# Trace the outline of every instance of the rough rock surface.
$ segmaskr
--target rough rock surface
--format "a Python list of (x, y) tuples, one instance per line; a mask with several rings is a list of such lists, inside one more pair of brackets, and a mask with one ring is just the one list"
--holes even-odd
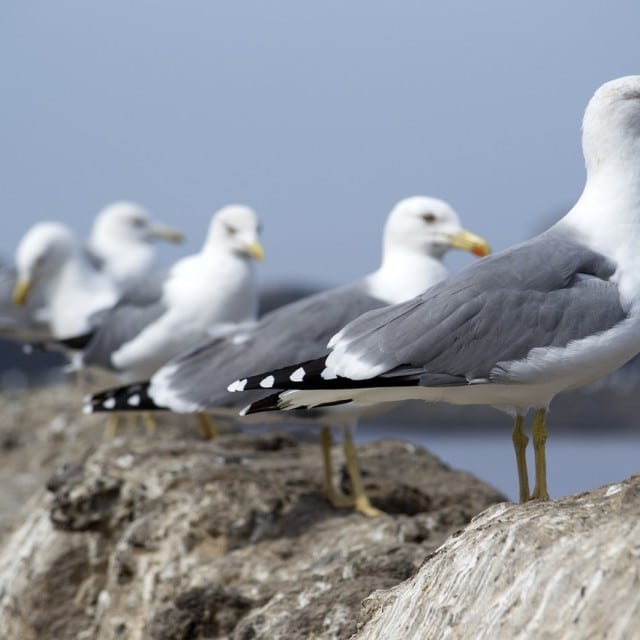
[[(101, 439), (101, 421), (77, 415), (80, 392), (51, 390), (30, 394), (27, 404), (3, 408), (0, 435), (6, 445), (0, 451), (4, 493), (13, 493), (16, 474), (30, 477), (16, 500), (3, 503), (0, 556), (0, 638), (76, 640), (235, 638), (347, 638), (356, 631), (363, 600), (376, 590), (388, 589), (411, 576), (427, 556), (478, 513), (503, 497), (467, 473), (454, 472), (421, 448), (393, 441), (374, 442), (359, 449), (365, 483), (375, 504), (390, 514), (373, 520), (328, 506), (319, 491), (321, 472), (319, 448), (311, 435), (307, 441), (284, 433), (227, 433), (211, 443), (202, 441), (193, 422), (168, 418), (153, 438), (136, 428), (109, 442)], [(350, 489), (341, 472), (343, 489)]]
[(454, 535), (427, 560), (415, 576), (391, 590), (372, 595), (363, 605), (364, 614), (357, 640), (464, 639), (498, 638), (631, 639), (640, 637), (640, 476), (633, 476), (629, 481), (548, 503), (533, 502), (523, 506), (504, 503), (492, 507), (478, 516), (459, 533)]

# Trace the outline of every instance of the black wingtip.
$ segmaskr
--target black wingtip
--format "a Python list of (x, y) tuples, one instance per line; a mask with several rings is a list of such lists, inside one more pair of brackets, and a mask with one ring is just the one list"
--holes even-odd
[(320, 358), (292, 365), (271, 371), (245, 377), (237, 380), (228, 386), (228, 391), (233, 392), (251, 390), (290, 389), (299, 389), (314, 388), (314, 383), (321, 379), (321, 374), (325, 368), (326, 356)]
[(148, 394), (149, 382), (141, 382), (99, 392), (85, 398), (83, 409), (84, 413), (157, 411), (165, 408), (158, 406)]

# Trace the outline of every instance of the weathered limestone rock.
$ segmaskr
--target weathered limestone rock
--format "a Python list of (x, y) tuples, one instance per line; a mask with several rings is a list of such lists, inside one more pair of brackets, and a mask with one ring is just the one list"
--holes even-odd
[(631, 639), (640, 637), (640, 476), (634, 476), (629, 481), (548, 503), (533, 502), (523, 506), (503, 503), (492, 507), (478, 516), (464, 529), (450, 537), (423, 565), (416, 576), (390, 590), (373, 594), (364, 604), (364, 622), (354, 638), (358, 640), (469, 639), (533, 638), (592, 639)]
[(504, 498), (469, 474), (454, 472), (419, 447), (392, 441), (373, 443), (359, 448), (365, 483), (374, 503), (390, 514), (374, 520), (329, 507), (320, 493), (321, 464), (318, 444), (283, 434), (227, 434), (212, 442), (200, 441), (195, 424), (172, 419), (152, 437), (134, 429), (111, 441), (101, 441), (101, 421), (85, 422), (65, 407), (64, 428), (53, 427), (55, 417), (46, 411), (48, 397), (56, 407), (78, 401), (76, 396), (47, 395), (33, 396), (31, 413), (16, 413), (24, 422), (0, 427), (17, 441), (0, 454), (6, 490), (11, 490), (12, 470), (25, 465), (36, 479), (49, 478), (22, 509), (12, 508), (0, 550), (0, 638), (75, 640), (182, 640), (202, 638), (347, 638), (356, 631), (362, 601), (376, 590), (390, 588), (413, 575), (426, 556), (476, 514)]

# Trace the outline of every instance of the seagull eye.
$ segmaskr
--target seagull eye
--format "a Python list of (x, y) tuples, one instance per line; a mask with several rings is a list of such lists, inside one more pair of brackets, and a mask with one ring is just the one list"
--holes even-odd
[(144, 219), (140, 218), (135, 218), (133, 219), (132, 220), (132, 225), (137, 228), (142, 228), (146, 226), (146, 222)]
[(231, 225), (227, 224), (225, 226), (228, 234), (232, 236), (233, 235), (235, 235), (238, 231), (238, 229)]
[(437, 219), (435, 214), (433, 213), (427, 213), (422, 216), (423, 220), (427, 223), (430, 224), (434, 223)]

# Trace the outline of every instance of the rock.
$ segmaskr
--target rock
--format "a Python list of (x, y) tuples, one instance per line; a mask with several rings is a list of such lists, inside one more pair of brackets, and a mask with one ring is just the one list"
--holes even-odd
[(627, 481), (553, 502), (533, 502), (525, 505), (501, 504), (492, 507), (472, 520), (470, 524), (449, 538), (423, 565), (417, 574), (399, 586), (372, 595), (365, 602), (357, 640), (383, 640), (488, 638), (632, 639), (640, 635), (640, 475)]
[[(68, 419), (73, 442), (50, 432), (51, 412), (39, 420), (34, 412), (35, 431), (20, 432), (19, 445), (0, 454), (8, 470), (17, 466), (7, 455), (32, 455), (41, 465), (30, 463), (40, 475), (50, 465), (47, 478), (6, 530), (0, 554), (0, 637), (25, 640), (140, 639), (158, 640), (204, 638), (346, 638), (355, 632), (363, 600), (376, 590), (387, 589), (410, 577), (446, 538), (503, 496), (470, 475), (452, 470), (421, 448), (394, 441), (373, 442), (359, 448), (364, 480), (374, 504), (390, 513), (375, 520), (329, 507), (320, 492), (321, 458), (318, 444), (283, 433), (229, 433), (212, 442), (200, 441), (196, 423), (169, 417), (153, 439), (134, 429), (111, 441), (101, 441), (101, 422), (94, 422), (92, 435), (78, 425), (79, 416)], [(341, 472), (344, 491), (350, 488)]]

